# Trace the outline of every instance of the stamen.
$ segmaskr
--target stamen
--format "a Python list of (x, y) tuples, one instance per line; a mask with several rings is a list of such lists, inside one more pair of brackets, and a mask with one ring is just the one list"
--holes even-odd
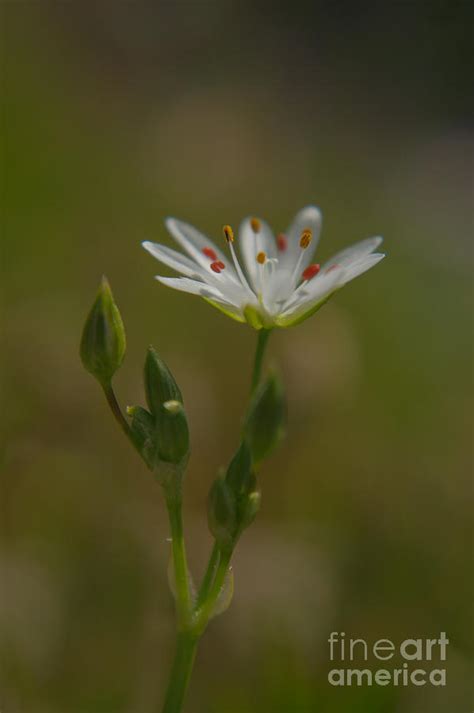
[(261, 223), (259, 219), (254, 217), (250, 220), (251, 227), (254, 233), (258, 234), (261, 230)]
[(307, 228), (302, 231), (299, 243), (301, 250), (295, 266), (292, 273), (291, 280), (293, 282), (293, 286), (295, 286), (299, 280), (300, 271), (301, 269), (304, 257), (304, 252), (309, 246), (312, 240), (312, 233), (311, 229)]
[(277, 244), (278, 250), (282, 252), (286, 251), (288, 243), (286, 236), (282, 233), (280, 233), (277, 237)]
[(210, 259), (210, 260), (215, 261), (217, 260), (217, 255), (215, 251), (213, 249), (209, 247), (205, 247), (202, 251), (204, 255)]
[(210, 267), (215, 273), (219, 274), (225, 267), (224, 263), (220, 261), (215, 261), (211, 263)]
[(301, 234), (300, 241), (300, 247), (303, 249), (307, 249), (309, 246), (312, 240), (312, 232), (311, 230), (307, 228), (307, 229), (303, 230)]
[(225, 269), (225, 265), (224, 262), (220, 261), (217, 261), (216, 263), (218, 267), (222, 270)]
[(261, 265), (265, 264), (267, 257), (265, 253), (266, 252), (261, 251), (257, 254), (256, 258), (257, 262)]
[(304, 270), (302, 274), (302, 278), (304, 281), (308, 281), (312, 279), (313, 277), (319, 273), (320, 269), (320, 265), (318, 264), (311, 264)]
[(231, 226), (229, 225), (224, 225), (223, 228), (224, 235), (228, 243), (230, 243), (234, 242), (234, 234)]

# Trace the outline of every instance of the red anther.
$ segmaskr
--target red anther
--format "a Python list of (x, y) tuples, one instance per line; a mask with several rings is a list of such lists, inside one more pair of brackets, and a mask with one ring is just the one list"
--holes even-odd
[(217, 261), (217, 265), (221, 270), (225, 269), (225, 264), (221, 261)]
[(340, 266), (336, 263), (328, 267), (325, 271), (326, 275), (327, 274), (335, 269)]
[(217, 255), (215, 251), (213, 249), (209, 247), (205, 247), (202, 251), (204, 255), (210, 259), (210, 260), (215, 261), (217, 260)]
[(308, 281), (312, 279), (315, 275), (317, 275), (320, 270), (320, 265), (318, 264), (311, 264), (303, 271), (302, 275), (302, 279), (306, 281)]
[(286, 236), (282, 233), (277, 236), (277, 244), (279, 251), (283, 252), (286, 251), (288, 242)]
[(222, 268), (219, 266), (223, 264), (222, 263), (218, 261), (215, 261), (211, 263), (210, 268), (216, 273), (220, 273)]

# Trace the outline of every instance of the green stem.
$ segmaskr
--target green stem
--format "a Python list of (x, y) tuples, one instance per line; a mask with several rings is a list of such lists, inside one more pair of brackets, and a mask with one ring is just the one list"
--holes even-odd
[(207, 568), (201, 584), (196, 603), (196, 609), (198, 609), (206, 599), (209, 593), (211, 585), (213, 581), (218, 563), (220, 558), (220, 550), (218, 544), (216, 542), (211, 553)]
[(261, 329), (258, 333), (258, 337), (253, 369), (251, 387), (251, 393), (252, 395), (260, 381), (265, 349), (271, 330), (269, 329)]
[(215, 576), (207, 597), (201, 606), (195, 612), (195, 629), (198, 633), (203, 632), (208, 622), (225, 581), (227, 575), (232, 554), (232, 550), (220, 551), (220, 558), (216, 569)]
[(127, 437), (133, 441), (131, 429), (129, 425), (122, 412), (111, 383), (103, 385), (103, 390), (110, 408), (116, 420), (124, 432)]
[(173, 493), (165, 492), (171, 531), (174, 574), (176, 586), (176, 597), (178, 620), (180, 627), (184, 629), (188, 623), (191, 611), (191, 596), (190, 592), (188, 570), (185, 546), (183, 530), (181, 501), (180, 497)]
[(162, 713), (180, 713), (188, 686), (195, 658), (198, 641), (198, 637), (189, 632), (179, 632), (177, 639), (177, 645), (169, 683), (164, 702)]

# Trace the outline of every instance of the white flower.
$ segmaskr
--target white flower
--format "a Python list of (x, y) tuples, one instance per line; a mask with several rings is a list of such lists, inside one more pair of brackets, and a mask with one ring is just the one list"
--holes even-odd
[(257, 328), (287, 327), (302, 321), (315, 312), (338, 289), (379, 262), (385, 255), (373, 252), (383, 240), (379, 237), (370, 238), (357, 243), (337, 254), (322, 266), (312, 262), (321, 227), (321, 213), (317, 207), (309, 206), (299, 211), (285, 234), (280, 234), (275, 238), (269, 226), (258, 218), (246, 218), (239, 229), (240, 262), (234, 246), (234, 236), (230, 226), (224, 226), (224, 233), (230, 253), (227, 257), (213, 242), (191, 225), (173, 218), (166, 219), (166, 226), (177, 243), (186, 251), (187, 256), (158, 243), (144, 242), (143, 247), (161, 262), (180, 273), (182, 277), (176, 278), (156, 276), (160, 282), (176, 289), (198, 295), (237, 321), (246, 322)]

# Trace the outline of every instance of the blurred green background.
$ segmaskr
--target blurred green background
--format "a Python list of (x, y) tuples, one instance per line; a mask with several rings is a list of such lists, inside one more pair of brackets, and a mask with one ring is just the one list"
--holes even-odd
[[(315, 202), (325, 214), (319, 258), (370, 235), (384, 234), (387, 260), (338, 294), (320, 313), (299, 327), (272, 335), (268, 360), (282, 369), (289, 394), (289, 438), (262, 471), (263, 507), (257, 522), (244, 536), (235, 559), (236, 592), (230, 611), (212, 624), (202, 643), (185, 713), (461, 713), (470, 709), (472, 562), (471, 442), (472, 406), (470, 149), (469, 98), (470, 4), (444, 1), (387, 3), (299, 2), (10, 2), (2, 0), (3, 257), (1, 541), (0, 696), (2, 713), (153, 713), (159, 709), (174, 644), (172, 601), (167, 587), (168, 531), (161, 493), (112, 420), (96, 383), (83, 371), (77, 354), (81, 328), (103, 272), (109, 277), (127, 328), (128, 352), (115, 384), (122, 404), (143, 403), (141, 372), (146, 347), (151, 342), (172, 368), (182, 388), (189, 412), (193, 451), (185, 493), (185, 523), (195, 575), (201, 573), (210, 543), (205, 518), (205, 497), (217, 470), (233, 453), (246, 398), (256, 335), (195, 298), (163, 288), (152, 279), (160, 267), (139, 245), (145, 239), (168, 242), (162, 219), (171, 214), (189, 221), (219, 240), (222, 223), (237, 224), (244, 215), (259, 214), (281, 231), (301, 206)], [(449, 636), (447, 688), (334, 688), (328, 684), (330, 631), (367, 639)]]

